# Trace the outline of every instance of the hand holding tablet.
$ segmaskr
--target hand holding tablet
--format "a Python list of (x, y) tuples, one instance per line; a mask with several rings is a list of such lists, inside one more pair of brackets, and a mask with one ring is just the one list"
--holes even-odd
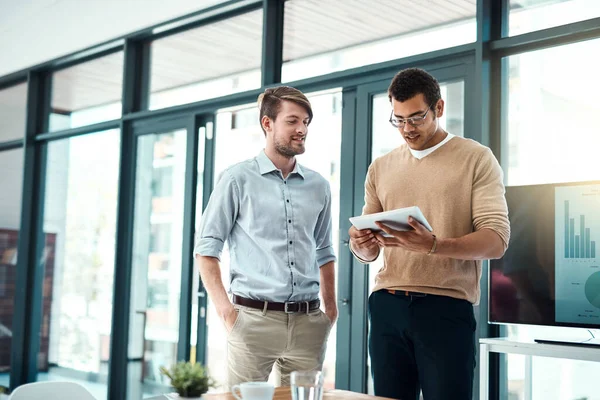
[(389, 236), (388, 234), (382, 231), (374, 222), (380, 222), (393, 229), (401, 231), (408, 231), (413, 229), (408, 222), (408, 218), (411, 216), (417, 221), (430, 231), (434, 230), (424, 216), (418, 206), (411, 206), (394, 210), (371, 214), (348, 218), (355, 228), (360, 230), (369, 229), (375, 232), (380, 232), (385, 236)]

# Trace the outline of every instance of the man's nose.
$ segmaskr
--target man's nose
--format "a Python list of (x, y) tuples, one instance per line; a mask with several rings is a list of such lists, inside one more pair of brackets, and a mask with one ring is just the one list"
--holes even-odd
[(403, 125), (405, 126), (401, 129), (405, 132), (411, 132), (415, 130), (415, 127), (409, 123), (407, 122)]

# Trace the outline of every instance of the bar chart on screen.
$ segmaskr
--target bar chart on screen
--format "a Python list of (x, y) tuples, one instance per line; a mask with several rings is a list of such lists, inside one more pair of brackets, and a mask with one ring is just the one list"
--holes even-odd
[(586, 215), (584, 214), (579, 215), (579, 233), (576, 235), (575, 218), (572, 218), (570, 214), (570, 200), (564, 200), (564, 210), (565, 214), (564, 219), (564, 237), (562, 241), (564, 246), (564, 258), (595, 258), (596, 250), (596, 241), (591, 239), (590, 235), (591, 233), (590, 228), (586, 226)]
[(600, 259), (598, 255), (598, 245), (600, 237), (600, 184), (588, 185), (564, 186), (555, 188), (555, 292), (556, 298), (555, 317), (557, 322), (588, 324), (600, 324)]

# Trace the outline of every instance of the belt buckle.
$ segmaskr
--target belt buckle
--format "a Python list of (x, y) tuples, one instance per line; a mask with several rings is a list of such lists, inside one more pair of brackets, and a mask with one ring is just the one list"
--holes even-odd
[[(290, 314), (298, 312), (300, 309), (299, 303), (293, 302), (285, 302), (284, 305), (284, 311), (286, 314)], [(290, 305), (296, 305), (298, 309), (290, 311), (289, 308)]]

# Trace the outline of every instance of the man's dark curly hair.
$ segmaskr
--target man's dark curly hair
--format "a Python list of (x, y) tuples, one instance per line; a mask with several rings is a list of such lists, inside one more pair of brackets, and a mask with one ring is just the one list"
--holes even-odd
[(417, 68), (408, 68), (397, 73), (393, 79), (388, 89), (388, 95), (390, 102), (394, 99), (400, 102), (406, 101), (421, 93), (424, 97), (429, 107), (434, 106), (441, 97), (440, 88), (439, 84), (435, 78), (424, 70)]

